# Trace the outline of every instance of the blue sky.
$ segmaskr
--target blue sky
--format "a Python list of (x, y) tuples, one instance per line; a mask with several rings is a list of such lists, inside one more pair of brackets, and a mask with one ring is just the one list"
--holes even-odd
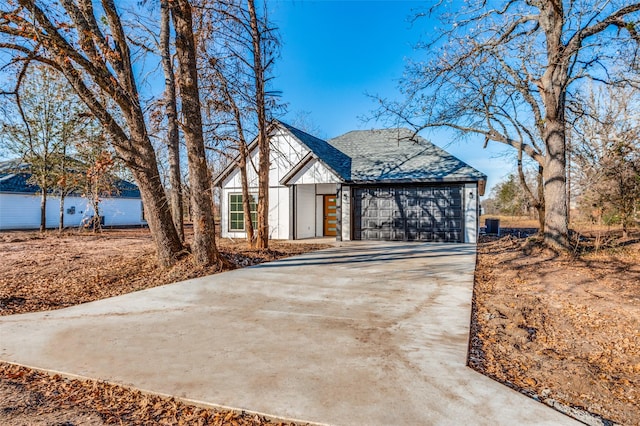
[[(417, 55), (413, 47), (424, 35), (433, 30), (437, 23), (423, 18), (412, 25), (410, 19), (417, 10), (425, 10), (433, 1), (337, 0), (266, 0), (272, 22), (278, 27), (282, 41), (281, 56), (277, 64), (271, 89), (282, 91), (282, 101), (288, 105), (288, 112), (282, 119), (293, 124), (301, 117), (319, 131), (316, 136), (327, 138), (338, 136), (351, 130), (377, 128), (384, 125), (363, 119), (371, 116), (377, 104), (366, 93), (391, 98), (400, 97), (397, 84), (403, 73), (406, 59)], [(493, 186), (509, 173), (515, 171), (514, 157), (498, 157), (499, 153), (509, 149), (495, 143), (482, 150), (483, 141), (476, 138), (461, 142), (453, 142), (453, 134), (445, 130), (421, 135), (488, 175), (488, 188)], [(151, 94), (162, 93), (162, 77), (145, 82)], [(142, 68), (153, 68), (158, 73), (156, 58), (142, 64)], [(0, 159), (3, 154), (0, 148)]]
[[(416, 10), (423, 9), (429, 2), (408, 1), (326, 0), (268, 0), (271, 20), (278, 26), (282, 40), (281, 57), (277, 65), (272, 89), (282, 90), (282, 101), (288, 104), (288, 111), (282, 120), (293, 121), (302, 115), (322, 133), (317, 136), (331, 138), (351, 130), (381, 127), (373, 121), (363, 121), (363, 117), (370, 116), (377, 104), (366, 93), (392, 98), (399, 97), (397, 83), (404, 70), (405, 59), (416, 55), (413, 46), (438, 23), (424, 19), (412, 24), (410, 18)], [(490, 144), (488, 149), (482, 149), (483, 140), (474, 138), (465, 141), (452, 143), (453, 135), (445, 130), (422, 135), (489, 176), (489, 188), (515, 169), (515, 162), (498, 155), (506, 148), (496, 144)]]

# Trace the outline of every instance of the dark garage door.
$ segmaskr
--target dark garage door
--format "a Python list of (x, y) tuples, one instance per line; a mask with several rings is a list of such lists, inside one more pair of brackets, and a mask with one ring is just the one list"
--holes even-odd
[(411, 241), (462, 242), (462, 186), (458, 185), (448, 186), (374, 187), (354, 188), (354, 240), (388, 240)]

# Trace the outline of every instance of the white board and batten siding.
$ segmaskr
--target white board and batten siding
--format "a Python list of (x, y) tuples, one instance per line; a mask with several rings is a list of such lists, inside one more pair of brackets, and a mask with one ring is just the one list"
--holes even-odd
[(315, 185), (297, 185), (295, 188), (295, 196), (296, 232), (295, 239), (311, 238), (317, 235), (316, 228), (317, 216), (316, 212), (320, 212), (320, 223), (322, 223), (322, 205), (323, 201), (321, 197), (316, 197), (316, 192)]
[(338, 194), (341, 207), (341, 220), (342, 226), (341, 233), (342, 241), (351, 241), (351, 187), (347, 185), (342, 185), (341, 188), (340, 193)]
[[(278, 184), (284, 175), (296, 165), (308, 153), (307, 149), (300, 144), (290, 135), (282, 131), (280, 131), (271, 137), (271, 164), (269, 178), (270, 187), (269, 192), (269, 239), (288, 239), (290, 235), (290, 187)], [(245, 238), (245, 232), (231, 231), (229, 225), (229, 195), (234, 194), (241, 194), (242, 187), (239, 169), (235, 168), (221, 183), (221, 237), (226, 238)], [(258, 167), (259, 156), (258, 149), (254, 149), (251, 154), (251, 159), (247, 168), (247, 175), (250, 191), (257, 199), (258, 187), (258, 175), (253, 166)]]
[(289, 180), (289, 184), (303, 185), (310, 184), (330, 184), (328, 183), (336, 184), (341, 182), (336, 175), (317, 159), (314, 158), (310, 161)]
[(336, 184), (330, 183), (310, 184), (299, 184), (295, 185), (295, 208), (296, 220), (295, 239), (299, 239), (319, 237), (323, 236), (324, 195), (336, 195)]
[[(36, 194), (10, 193), (0, 193), (0, 230), (38, 229), (40, 225), (40, 207), (41, 197)], [(143, 218), (142, 201), (138, 198), (103, 198), (100, 203), (100, 215), (105, 217), (104, 226), (124, 226), (147, 225)], [(69, 196), (64, 199), (64, 227), (79, 227), (83, 219), (94, 216), (93, 209), (85, 197)], [(46, 213), (46, 228), (57, 228), (59, 223), (60, 197), (50, 196), (47, 198)]]
[(324, 212), (323, 199), (323, 195), (336, 195), (337, 189), (336, 185), (340, 182), (334, 173), (318, 160), (314, 158), (302, 168), (289, 180), (289, 184), (295, 185), (296, 239), (319, 237), (323, 237), (323, 216)]
[(479, 196), (478, 191), (478, 183), (468, 183), (464, 185), (463, 200), (464, 204), (463, 208), (464, 228), (464, 243), (476, 243), (478, 236), (478, 229), (479, 221), (478, 212), (479, 208), (478, 199)]

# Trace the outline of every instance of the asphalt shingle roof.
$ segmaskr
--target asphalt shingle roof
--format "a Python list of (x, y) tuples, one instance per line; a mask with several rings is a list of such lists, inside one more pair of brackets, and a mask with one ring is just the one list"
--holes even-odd
[[(487, 180), (485, 175), (432, 143), (419, 136), (415, 136), (411, 130), (402, 128), (392, 129), (352, 131), (338, 137), (329, 140), (328, 143), (350, 159), (349, 173), (341, 173), (341, 177), (347, 182), (386, 182), (391, 183), (409, 182), (472, 181)], [(322, 154), (317, 153), (320, 159)]]
[[(29, 171), (29, 165), (15, 160), (0, 162), (0, 193), (16, 193), (33, 194), (41, 192), (40, 186), (29, 182), (31, 175)], [(116, 198), (141, 198), (140, 192), (137, 186), (130, 182), (116, 178), (114, 185), (117, 191), (110, 196)]]
[(290, 132), (311, 151), (324, 163), (343, 179), (348, 180), (351, 173), (351, 158), (341, 151), (324, 140), (311, 135), (286, 123), (278, 122)]

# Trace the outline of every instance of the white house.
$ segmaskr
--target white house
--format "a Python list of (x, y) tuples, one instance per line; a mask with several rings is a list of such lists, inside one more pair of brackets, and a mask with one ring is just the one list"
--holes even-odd
[[(407, 129), (392, 129), (353, 131), (327, 141), (315, 137), (284, 123), (275, 121), (270, 131), (271, 161), (269, 200), (269, 230), (271, 239), (300, 239), (333, 235), (339, 240), (390, 240), (415, 241), (476, 242), (478, 231), (479, 195), (483, 195), (487, 176)], [(244, 215), (242, 207), (241, 182), (237, 163), (233, 162), (214, 179), (214, 184), (221, 188), (221, 237), (244, 238)], [(248, 165), (249, 190), (257, 200), (257, 172)], [(258, 165), (258, 148), (255, 140), (249, 147), (253, 164)]]
[[(32, 185), (29, 181), (30, 175), (28, 165), (19, 163), (15, 161), (0, 162), (0, 230), (29, 229), (38, 229), (40, 225), (40, 188), (36, 185)], [(99, 206), (99, 212), (104, 226), (123, 226), (146, 225), (143, 215), (142, 201), (138, 188), (132, 183), (119, 179), (115, 184), (117, 189), (116, 194), (101, 199)], [(79, 227), (83, 220), (94, 216), (93, 208), (87, 199), (73, 192), (64, 199), (64, 227)], [(57, 228), (59, 223), (60, 198), (50, 193), (47, 198), (46, 213), (46, 228)]]

